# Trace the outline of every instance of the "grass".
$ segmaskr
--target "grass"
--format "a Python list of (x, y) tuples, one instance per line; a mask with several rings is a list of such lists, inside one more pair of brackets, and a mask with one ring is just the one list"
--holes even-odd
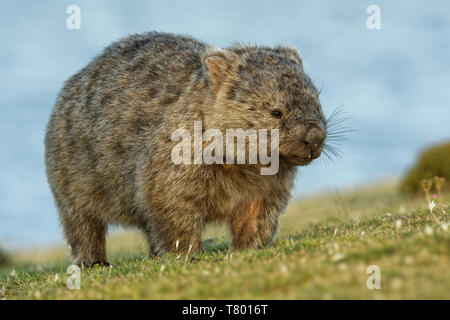
[[(280, 233), (273, 246), (260, 250), (233, 252), (229, 247), (229, 240), (222, 228), (214, 227), (205, 232), (206, 253), (187, 257), (172, 254), (151, 260), (146, 257), (146, 246), (141, 235), (133, 232), (111, 236), (108, 242), (108, 249), (113, 268), (95, 268), (81, 272), (81, 289), (69, 290), (65, 284), (69, 275), (65, 272), (69, 264), (65, 250), (61, 248), (15, 254), (14, 267), (0, 268), (0, 297), (7, 299), (311, 299), (450, 299), (450, 293), (450, 239), (448, 230), (449, 194), (443, 195), (431, 213), (427, 202), (422, 199), (410, 200), (399, 195), (395, 184), (391, 183), (373, 187), (367, 187), (354, 191), (321, 195), (292, 203), (282, 221)], [(381, 271), (381, 289), (368, 290), (366, 283), (368, 277), (367, 268), (371, 265), (378, 265)]]

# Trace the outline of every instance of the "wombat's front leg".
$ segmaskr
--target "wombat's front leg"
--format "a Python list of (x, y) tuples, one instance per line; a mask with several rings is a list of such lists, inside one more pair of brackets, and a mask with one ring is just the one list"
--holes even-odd
[(233, 247), (238, 250), (250, 248), (257, 248), (268, 245), (271, 243), (278, 229), (279, 217), (278, 213), (268, 209), (263, 206), (263, 201), (256, 199), (244, 206), (243, 210), (235, 215), (231, 220), (231, 229), (233, 237)]

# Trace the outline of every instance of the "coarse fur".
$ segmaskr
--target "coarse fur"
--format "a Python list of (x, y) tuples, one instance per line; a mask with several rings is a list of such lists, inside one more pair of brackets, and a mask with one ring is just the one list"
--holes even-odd
[[(109, 223), (138, 227), (148, 238), (150, 256), (177, 250), (182, 253), (202, 251), (201, 233), (206, 224), (213, 221), (223, 221), (229, 224), (235, 249), (255, 248), (270, 244), (278, 228), (279, 217), (286, 207), (298, 165), (306, 165), (321, 154), (326, 131), (326, 124), (315, 87), (303, 70), (302, 61), (296, 49), (281, 46), (274, 48), (238, 45), (222, 49), (216, 48), (189, 37), (157, 32), (150, 32), (124, 38), (110, 45), (87, 66), (67, 80), (58, 97), (47, 127), (45, 156), (48, 180), (56, 201), (62, 226), (75, 263), (81, 265), (106, 264), (105, 235)], [(175, 129), (184, 128), (192, 132), (194, 121), (202, 121), (204, 131), (209, 128), (280, 129), (280, 168), (276, 175), (260, 175), (259, 165), (185, 164), (177, 165), (171, 162), (171, 151), (176, 143), (170, 139)]]

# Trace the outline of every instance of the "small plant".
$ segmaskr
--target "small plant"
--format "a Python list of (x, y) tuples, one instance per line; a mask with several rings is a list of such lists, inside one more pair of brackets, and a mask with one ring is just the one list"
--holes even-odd
[(442, 189), (445, 183), (445, 179), (446, 178), (442, 177), (435, 176), (434, 179), (435, 186), (437, 193), (438, 197), (441, 197), (442, 195)]
[(430, 192), (432, 187), (433, 181), (432, 179), (425, 179), (421, 180), (420, 184), (425, 194), (426, 199), (429, 201), (431, 200), (431, 196)]
[(401, 183), (400, 189), (403, 194), (412, 195), (420, 195), (422, 191), (423, 191), (428, 201), (436, 197), (441, 197), (442, 193), (449, 190), (449, 185), (444, 182), (450, 179), (450, 142), (446, 142), (446, 143), (428, 148), (422, 152), (414, 166), (409, 171)]

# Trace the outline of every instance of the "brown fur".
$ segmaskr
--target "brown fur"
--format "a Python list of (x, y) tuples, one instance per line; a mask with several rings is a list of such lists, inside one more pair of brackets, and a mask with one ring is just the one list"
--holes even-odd
[[(235, 248), (241, 249), (270, 244), (278, 228), (278, 218), (285, 208), (289, 198), (297, 166), (306, 164), (319, 155), (322, 148), (326, 125), (315, 88), (303, 69), (300, 57), (294, 49), (286, 47), (269, 48), (265, 47), (239, 46), (218, 50), (192, 38), (153, 32), (125, 38), (109, 46), (87, 66), (67, 80), (58, 98), (47, 127), (46, 142), (46, 163), (48, 180), (55, 198), (66, 239), (71, 247), (75, 263), (88, 266), (97, 263), (106, 263), (105, 234), (107, 225), (111, 223), (137, 227), (146, 233), (152, 255), (175, 250), (177, 240), (181, 252), (202, 250), (201, 233), (207, 223), (218, 220), (230, 223)], [(172, 164), (170, 156), (174, 144), (170, 137), (175, 129), (184, 128), (192, 132), (194, 120), (202, 121), (204, 130), (213, 127), (224, 131), (228, 128), (280, 129), (280, 166), (277, 175), (262, 176), (258, 165), (183, 165)], [(283, 112), (279, 120), (270, 114), (274, 108)]]

